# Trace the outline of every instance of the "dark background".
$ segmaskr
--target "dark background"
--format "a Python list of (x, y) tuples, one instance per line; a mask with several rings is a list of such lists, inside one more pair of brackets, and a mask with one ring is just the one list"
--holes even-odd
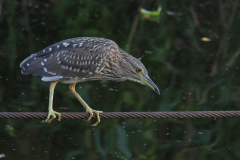
[[(97, 81), (80, 83), (76, 86), (76, 90), (93, 109), (109, 112), (162, 111), (216, 111), (239, 110), (240, 104), (240, 64), (240, 26), (240, 2), (236, 0), (217, 1), (209, 0), (172, 1), (162, 0), (101, 1), (59, 0), (0, 0), (0, 112), (47, 112), (49, 84), (41, 81), (41, 77), (29, 75), (25, 76), (21, 74), (19, 66), (20, 62), (30, 55), (39, 51), (48, 46), (65, 39), (76, 37), (101, 37), (114, 40), (122, 49), (137, 58), (143, 56), (142, 61), (148, 70), (149, 75), (159, 88), (161, 92), (160, 96), (146, 86), (129, 81), (120, 83)], [(122, 159), (180, 160), (191, 159), (207, 160), (220, 159), (228, 160), (240, 159), (240, 118), (209, 119), (144, 119), (102, 120), (98, 126), (94, 127), (82, 120), (63, 120), (59, 122), (55, 120), (50, 124), (43, 124), (38, 120), (0, 120), (0, 153), (6, 156), (2, 159), (41, 160), (63, 160), (80, 159), (99, 160)], [(84, 112), (85, 110), (70, 92), (67, 85), (57, 84), (55, 91), (53, 108), (60, 112)]]

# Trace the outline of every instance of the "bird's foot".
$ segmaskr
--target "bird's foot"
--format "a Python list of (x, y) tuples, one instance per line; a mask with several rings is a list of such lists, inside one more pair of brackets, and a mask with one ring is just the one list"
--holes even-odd
[(86, 112), (90, 113), (90, 115), (87, 121), (87, 122), (90, 121), (93, 115), (94, 112), (97, 116), (98, 121), (94, 124), (91, 126), (97, 126), (97, 124), (101, 122), (100, 121), (99, 113), (103, 113), (103, 111), (100, 111), (94, 110), (89, 107), (90, 108), (86, 109)]
[(46, 119), (41, 122), (44, 123), (50, 123), (54, 118), (55, 120), (57, 114), (58, 118), (58, 121), (62, 120), (61, 119), (61, 114), (57, 112), (52, 109), (50, 111), (49, 109), (48, 115)]

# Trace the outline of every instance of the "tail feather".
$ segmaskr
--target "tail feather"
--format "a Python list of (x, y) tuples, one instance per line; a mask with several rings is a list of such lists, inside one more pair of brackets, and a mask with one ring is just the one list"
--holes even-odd
[(42, 65), (41, 66), (41, 61), (43, 61), (43, 58), (41, 57), (37, 57), (37, 54), (32, 54), (20, 63), (20, 67), (22, 68), (21, 73), (22, 71), (22, 74), (26, 75), (31, 74), (35, 75), (48, 76), (52, 76), (49, 73), (45, 72)]

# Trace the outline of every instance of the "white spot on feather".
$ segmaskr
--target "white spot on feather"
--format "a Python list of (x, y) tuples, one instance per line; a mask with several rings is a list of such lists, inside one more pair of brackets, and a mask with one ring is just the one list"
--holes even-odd
[(66, 47), (71, 44), (67, 43), (64, 43), (62, 44)]
[(59, 57), (60, 53), (59, 51), (56, 57)]
[(53, 50), (51, 49), (53, 48), (49, 48), (49, 51)]
[(27, 67), (28, 66), (31, 64), (27, 63)]
[(57, 45), (57, 50), (60, 46), (61, 45)]
[(47, 59), (45, 57), (44, 62), (47, 62)]
[(44, 71), (47, 72), (48, 72), (47, 68), (43, 67)]
[(76, 45), (77, 47), (77, 44), (73, 44), (74, 49), (75, 47)]
[(44, 64), (45, 63), (41, 62), (41, 65), (44, 66)]

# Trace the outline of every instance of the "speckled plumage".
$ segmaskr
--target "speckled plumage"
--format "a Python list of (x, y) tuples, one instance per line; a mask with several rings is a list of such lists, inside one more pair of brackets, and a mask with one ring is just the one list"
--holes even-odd
[[(134, 59), (141, 67), (147, 74), (147, 72), (145, 68), (139, 60), (133, 57), (122, 50), (118, 46), (114, 41), (102, 38), (84, 37), (79, 37), (65, 40), (52, 45), (42, 50), (37, 53), (33, 54), (24, 60), (20, 65), (23, 74), (28, 74), (41, 75), (43, 81), (59, 81), (65, 83), (74, 83), (89, 80), (108, 80), (123, 81), (128, 79), (133, 80), (123, 76), (121, 76), (128, 73), (121, 74), (119, 70), (126, 65), (120, 65), (125, 63), (123, 61), (129, 61), (128, 58)], [(119, 61), (121, 58), (122, 62)], [(111, 71), (115, 70), (115, 72)]]

